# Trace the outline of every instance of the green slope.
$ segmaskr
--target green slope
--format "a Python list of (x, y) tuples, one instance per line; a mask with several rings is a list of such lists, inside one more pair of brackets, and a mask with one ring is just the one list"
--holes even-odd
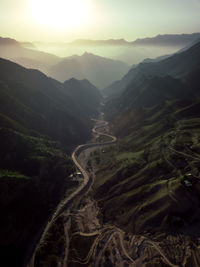
[[(197, 111), (200, 107), (200, 101), (177, 101), (167, 102), (153, 108), (140, 109), (139, 116), (135, 111), (122, 114), (113, 121), (113, 130), (117, 135), (121, 137), (117, 146), (112, 149), (108, 148), (102, 155), (99, 151), (100, 163), (98, 167), (97, 178), (95, 182), (95, 196), (104, 210), (104, 218), (106, 222), (111, 222), (122, 227), (127, 231), (134, 233), (140, 233), (146, 231), (165, 231), (169, 232), (174, 231), (183, 232), (187, 230), (192, 232), (192, 226), (200, 222), (195, 220), (200, 214), (198, 194), (199, 194), (199, 182), (198, 173), (200, 169), (200, 159), (198, 155), (199, 147), (200, 133), (199, 129), (200, 123), (200, 119)], [(178, 216), (183, 223), (185, 227), (177, 227), (172, 223), (174, 216)], [(191, 182), (193, 184), (192, 188), (187, 188), (184, 184), (188, 173), (192, 173)], [(187, 156), (176, 153), (173, 149), (184, 152)]]
[[(48, 77), (36, 70), (29, 70), (4, 59), (0, 59), (0, 172), (0, 185), (1, 189), (0, 198), (0, 211), (1, 215), (0, 228), (0, 257), (2, 266), (22, 266), (27, 251), (43, 225), (48, 219), (53, 212), (57, 204), (65, 194), (68, 194), (77, 184), (69, 179), (69, 174), (73, 173), (75, 168), (70, 156), (73, 148), (77, 145), (89, 139), (92, 124), (91, 117), (97, 114), (100, 105), (101, 97), (96, 88), (92, 86), (89, 82), (83, 81), (82, 85), (80, 81), (75, 81), (79, 87), (72, 85), (70, 89), (64, 85)], [(82, 91), (82, 98), (73, 93), (77, 90)], [(82, 104), (84, 97), (89, 100), (86, 106)]]
[[(132, 80), (120, 96), (109, 99), (105, 107), (105, 116), (110, 121), (112, 133), (118, 137), (118, 142), (116, 146), (105, 149), (104, 154), (100, 151), (95, 155), (97, 167), (96, 178), (94, 185), (94, 197), (101, 207), (104, 223), (113, 224), (132, 234), (140, 234), (152, 240), (159, 236), (159, 246), (162, 246), (163, 251), (167, 256), (168, 252), (164, 245), (166, 236), (172, 239), (176, 236), (180, 236), (184, 240), (190, 240), (190, 242), (198, 242), (200, 221), (200, 201), (199, 197), (200, 191), (200, 129), (200, 97), (199, 84), (200, 70), (199, 43), (183, 53), (157, 63), (146, 64), (140, 74), (133, 71)], [(171, 240), (169, 244), (176, 252), (176, 246)], [(191, 246), (189, 250), (191, 254), (196, 250)], [(165, 74), (166, 70), (171, 71), (172, 76)], [(188, 258), (185, 266), (191, 266)], [(153, 266), (150, 262), (148, 266)]]
[(80, 108), (82, 103), (82, 99), (74, 96), (73, 92), (74, 88), (66, 94), (63, 89), (64, 85), (51, 79), (50, 79), (40, 72), (35, 70), (27, 70), (18, 65), (2, 59), (0, 59), (0, 77), (1, 103), (0, 112), (4, 115), (14, 120), (29, 129), (35, 131), (48, 135), (57, 140), (61, 141), (68, 146), (82, 142), (88, 137), (89, 132), (89, 128), (91, 125), (88, 115), (97, 112), (100, 98), (90, 96), (90, 92), (85, 91), (89, 85), (83, 89), (83, 93), (86, 99), (90, 97), (91, 107), (93, 102), (96, 103), (96, 109), (94, 108), (89, 112)]

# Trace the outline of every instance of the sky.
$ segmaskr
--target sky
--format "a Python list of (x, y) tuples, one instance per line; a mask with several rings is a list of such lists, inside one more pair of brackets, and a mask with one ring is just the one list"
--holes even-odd
[(64, 42), (69, 42), (76, 39), (119, 39), (123, 38), (129, 41), (132, 41), (138, 38), (151, 37), (160, 34), (174, 34), (200, 32), (200, 0), (0, 0), (0, 36), (5, 37), (10, 37), (22, 41)]

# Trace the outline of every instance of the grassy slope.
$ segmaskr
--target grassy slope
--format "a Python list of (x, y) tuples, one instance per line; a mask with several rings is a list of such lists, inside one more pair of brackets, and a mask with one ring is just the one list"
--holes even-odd
[[(111, 148), (105, 149), (105, 153), (100, 152), (94, 156), (98, 166), (97, 175), (94, 185), (94, 196), (102, 207), (104, 222), (116, 225), (128, 232), (135, 234), (141, 234), (155, 240), (160, 234), (159, 245), (163, 246), (163, 251), (168, 254), (165, 244), (165, 236), (172, 240), (168, 244), (177, 255), (177, 247), (173, 242), (174, 238), (178, 236), (195, 244), (199, 243), (200, 207), (200, 178), (199, 174), (200, 170), (200, 119), (199, 115), (200, 103), (199, 83), (200, 65), (199, 57), (200, 43), (188, 50), (157, 63), (142, 64), (134, 70), (130, 71), (127, 77), (131, 81), (119, 97), (111, 98), (105, 107), (106, 118), (112, 123), (112, 132), (119, 137), (118, 144)], [(195, 255), (186, 261), (186, 266), (199, 266), (198, 262), (191, 264), (195, 259)], [(189, 255), (194, 255), (197, 250), (191, 245), (188, 251)], [(154, 266), (152, 262), (147, 266)], [(165, 76), (171, 74), (173, 77)], [(181, 249), (185, 249), (184, 244)]]
[[(124, 113), (114, 121), (113, 129), (118, 135), (122, 137), (115, 148), (106, 150), (106, 153), (98, 155), (101, 159), (94, 187), (96, 196), (104, 210), (104, 219), (118, 225), (128, 231), (136, 233), (147, 231), (153, 232), (158, 231), (176, 231), (181, 232), (188, 231), (192, 232), (192, 226), (198, 225), (200, 212), (199, 205), (199, 193), (200, 185), (198, 177), (198, 173), (200, 169), (200, 161), (185, 156), (179, 155), (170, 149), (171, 147), (191, 155), (195, 156), (199, 148), (200, 130), (199, 132), (200, 119), (195, 109), (200, 105), (198, 101), (192, 104), (187, 101), (175, 101), (173, 102), (167, 102), (162, 106), (143, 109), (139, 116), (134, 112), (127, 118)], [(187, 188), (184, 183), (189, 172), (193, 173), (192, 188)]]

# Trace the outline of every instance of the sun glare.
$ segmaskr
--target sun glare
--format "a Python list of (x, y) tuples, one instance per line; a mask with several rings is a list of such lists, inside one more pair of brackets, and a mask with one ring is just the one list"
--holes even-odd
[(90, 7), (87, 0), (32, 0), (31, 5), (31, 13), (32, 17), (36, 23), (40, 24), (40, 26), (58, 30), (59, 29), (72, 29), (87, 25), (90, 21), (91, 13)]

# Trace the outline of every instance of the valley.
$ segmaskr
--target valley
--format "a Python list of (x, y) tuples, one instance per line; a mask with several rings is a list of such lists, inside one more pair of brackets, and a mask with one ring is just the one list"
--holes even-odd
[[(82, 168), (82, 162), (84, 163), (84, 159), (79, 155), (85, 153), (89, 150), (89, 154), (90, 152), (98, 147), (102, 147), (110, 145), (116, 143), (116, 138), (112, 136), (105, 133), (97, 132), (97, 128), (102, 128), (108, 124), (101, 120), (96, 122), (96, 126), (94, 126), (93, 130), (96, 134), (106, 136), (112, 139), (110, 141), (99, 143), (92, 143), (81, 145), (76, 148), (72, 154), (72, 158), (76, 167), (78, 171), (81, 171), (83, 180), (80, 184), (76, 190), (67, 197), (60, 202), (51, 218), (43, 231), (42, 235), (30, 261), (30, 263), (26, 266), (41, 266), (41, 261), (40, 257), (42, 257), (43, 262), (44, 261), (43, 257), (45, 256), (47, 257), (46, 261), (48, 261), (49, 254), (43, 256), (37, 256), (42, 253), (41, 251), (45, 250), (49, 243), (48, 236), (48, 232), (57, 224), (58, 216), (62, 216), (67, 223), (71, 216), (76, 213), (73, 208), (73, 213), (71, 210), (75, 203), (76, 203), (76, 199), (85, 198), (91, 187), (93, 183), (93, 179), (94, 174), (91, 169), (88, 173), (83, 166)], [(91, 214), (89, 218), (88, 224), (93, 224), (93, 219)], [(91, 207), (91, 204), (83, 208), (80, 212), (87, 211), (88, 206)], [(63, 266), (67, 265), (63, 262)], [(88, 234), (88, 236), (92, 235), (94, 234)], [(65, 224), (61, 226), (65, 227)], [(70, 244), (65, 244), (68, 245)]]
[[(62, 250), (52, 260), (52, 253), (48, 252), (52, 228), (49, 236), (46, 231), (47, 239), (41, 242), (36, 253), (36, 263), (28, 266), (45, 266), (46, 261), (50, 266), (52, 262), (58, 266), (156, 266), (170, 266), (174, 267), (185, 266), (198, 266), (200, 262), (200, 256), (199, 249), (200, 239), (192, 235), (197, 234), (198, 222), (194, 223), (199, 215), (190, 216), (189, 221), (182, 214), (187, 207), (189, 201), (195, 206), (198, 201), (195, 196), (199, 187), (199, 177), (195, 176), (196, 168), (200, 160), (195, 147), (199, 137), (195, 127), (194, 135), (184, 130), (189, 123), (179, 121), (177, 129), (169, 133), (166, 138), (162, 138), (160, 148), (155, 144), (150, 153), (151, 157), (146, 163), (150, 172), (150, 166), (157, 155), (163, 160), (163, 164), (167, 164), (163, 170), (160, 167), (155, 181), (149, 184), (138, 180), (136, 188), (145, 188), (140, 193), (137, 199), (131, 200), (130, 212), (134, 210), (131, 218), (126, 218), (128, 202), (130, 193), (125, 196), (126, 203), (123, 207), (123, 192), (120, 193), (120, 202), (117, 202), (116, 193), (118, 184), (123, 182), (123, 191), (126, 183), (130, 184), (134, 181), (124, 177), (121, 170), (121, 180), (118, 176), (118, 183), (115, 182), (114, 191), (102, 176), (108, 177), (114, 168), (108, 165), (105, 172), (105, 165), (115, 161), (118, 156), (118, 166), (124, 169), (130, 169), (123, 163), (122, 167), (119, 158), (123, 152), (119, 150), (122, 145), (121, 141), (116, 142), (115, 138), (107, 144), (96, 144), (94, 139), (92, 143), (76, 147), (72, 156), (75, 163), (84, 176), (84, 181), (80, 182), (80, 186), (66, 200), (62, 201), (63, 209), (58, 213), (62, 218), (65, 238)], [(96, 125), (93, 129), (96, 139), (101, 135), (108, 134), (108, 124), (101, 121), (94, 120)], [(182, 135), (194, 141), (192, 145), (193, 150), (186, 148), (180, 151), (180, 145), (179, 140)], [(171, 218), (164, 217), (169, 211), (165, 203), (171, 206)], [(56, 227), (58, 222), (52, 218), (51, 228)], [(149, 212), (150, 216), (142, 211), (146, 205), (150, 205), (145, 212)], [(168, 168), (171, 169), (171, 178), (166, 177), (169, 173)], [(156, 226), (156, 221), (161, 222), (163, 216), (164, 220), (161, 224)], [(88, 184), (90, 176), (93, 180)], [(192, 214), (191, 206), (189, 206), (190, 213)], [(159, 208), (161, 202), (164, 207)], [(194, 225), (191, 230), (190, 223)], [(173, 145), (179, 143), (179, 147)], [(161, 149), (159, 155), (157, 149)], [(135, 180), (137, 173), (135, 168)], [(147, 203), (149, 197), (151, 203)], [(151, 221), (154, 217), (153, 226)], [(131, 195), (134, 196), (134, 190)], [(142, 218), (143, 222), (138, 219)], [(190, 141), (186, 141), (191, 145)], [(165, 177), (162, 176), (165, 172)]]
[[(17, 41), (12, 38), (0, 37), (0, 218), (0, 266), (5, 267), (154, 267), (200, 267), (200, 33), (164, 33), (151, 37), (138, 37), (133, 42), (134, 35), (130, 34), (134, 25), (150, 25), (144, 20), (158, 8), (158, 20), (165, 17), (163, 13), (170, 11), (157, 3), (151, 11), (139, 1), (127, 1), (126, 7), (138, 7), (134, 17), (132, 9), (121, 12), (124, 6), (119, 3), (111, 6), (114, 10), (119, 5), (120, 15), (128, 13), (130, 17), (119, 20), (118, 31), (124, 22), (129, 22), (129, 41), (123, 38), (114, 39), (114, 35), (104, 39), (112, 27), (108, 25), (104, 35), (96, 34), (96, 39), (86, 35), (72, 42), (66, 42), (69, 38), (64, 29), (57, 29), (54, 38), (49, 38), (54, 30), (47, 28), (41, 42)], [(140, 23), (130, 23), (143, 10), (145, 15)], [(45, 2), (41, 19), (47, 15), (48, 0)], [(56, 55), (48, 53), (48, 49), (52, 51), (61, 50)], [(101, 27), (107, 20), (105, 15), (102, 19)], [(63, 21), (68, 17), (63, 11)], [(195, 18), (197, 7), (192, 11)], [(96, 22), (89, 26), (96, 28)], [(57, 3), (50, 5), (60, 8)], [(156, 28), (160, 24), (156, 20)], [(166, 7), (171, 3), (165, 2)], [(155, 34), (148, 30), (148, 34)], [(75, 27), (72, 31), (76, 34)]]
[[(199, 169), (199, 154), (193, 153), (197, 150), (199, 134), (196, 127), (191, 132), (191, 125), (188, 133), (185, 122), (180, 122), (177, 126), (177, 131), (174, 129), (169, 135), (160, 137), (146, 146), (141, 136), (148, 140), (148, 132), (142, 133), (130, 140), (126, 139), (118, 143), (116, 147), (111, 151), (106, 148), (104, 155), (100, 156), (99, 167), (96, 176), (93, 195), (99, 206), (104, 212), (104, 222), (110, 225), (115, 225), (128, 234), (130, 240), (136, 240), (136, 245), (139, 238), (142, 242), (142, 246), (130, 247), (129, 255), (135, 260), (135, 265), (139, 259), (139, 266), (199, 266), (199, 233), (198, 229), (199, 221)], [(137, 148), (137, 143), (141, 140), (141, 147), (147, 148), (139, 152)], [(191, 144), (193, 151), (187, 146)], [(137, 251), (139, 251), (139, 254), (131, 254)], [(134, 150), (138, 152), (133, 153)]]
[[(1, 264), (4, 266), (23, 266), (23, 261), (27, 261), (24, 255), (32, 253), (31, 249), (27, 251), (31, 243), (35, 243), (38, 239), (50, 218), (55, 211), (56, 207), (65, 194), (68, 196), (74, 191), (77, 185), (75, 181), (66, 178), (75, 171), (75, 166), (70, 156), (74, 148), (79, 144), (86, 141), (90, 138), (92, 126), (90, 116), (97, 116), (100, 105), (101, 96), (98, 90), (86, 80), (80, 81), (73, 79), (62, 84), (46, 76), (42, 73), (36, 70), (28, 70), (14, 63), (0, 58), (0, 143), (1, 147), (0, 154), (0, 184), (1, 188), (0, 201), (0, 208), (2, 216), (0, 232), (0, 248)], [(86, 96), (85, 100), (76, 97), (77, 94)], [(14, 256), (9, 258), (10, 253)]]

